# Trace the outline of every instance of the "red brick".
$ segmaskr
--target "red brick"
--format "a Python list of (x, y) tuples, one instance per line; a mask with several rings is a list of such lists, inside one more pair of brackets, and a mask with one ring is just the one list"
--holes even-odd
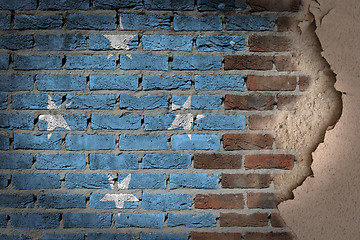
[(309, 89), (310, 85), (310, 77), (306, 76), (300, 76), (299, 79), (299, 90), (301, 91), (305, 91)]
[(277, 232), (262, 233), (254, 232), (250, 232), (245, 234), (244, 240), (292, 240), (293, 238), (291, 233), (287, 232), (281, 232), (283, 233)]
[(253, 35), (249, 37), (249, 43), (250, 51), (255, 52), (284, 52), (292, 50), (291, 46), (291, 42), (290, 38), (283, 36), (265, 36)]
[(254, 130), (271, 130), (274, 125), (275, 121), (275, 117), (272, 115), (260, 116), (262, 115), (252, 115), (250, 116), (249, 117), (249, 129)]
[(273, 68), (273, 58), (272, 56), (268, 56), (246, 55), (229, 55), (224, 57), (225, 61), (224, 63), (225, 69), (226, 70), (272, 70)]
[(257, 188), (255, 189), (268, 188), (270, 185), (271, 179), (270, 175), (266, 174), (223, 174), (222, 177), (222, 187), (225, 188)]
[(288, 17), (280, 17), (276, 20), (277, 30), (280, 32), (292, 32), (299, 31), (299, 26), (298, 28), (299, 21), (295, 20), (294, 18)]
[(274, 227), (284, 227), (286, 226), (285, 222), (282, 217), (281, 217), (279, 213), (272, 213), (270, 217), (271, 225)]
[(246, 84), (249, 91), (291, 91), (295, 90), (296, 86), (296, 77), (294, 76), (256, 76), (252, 75), (247, 77), (247, 81)]
[(241, 238), (241, 233), (224, 233), (206, 232), (191, 232), (191, 236), (192, 240), (240, 240)]
[(300, 98), (300, 96), (286, 95), (278, 95), (277, 98), (277, 106), (279, 110), (288, 110), (286, 111), (296, 110), (296, 106)]
[(273, 110), (275, 104), (275, 100), (273, 96), (268, 95), (264, 95), (256, 94), (254, 95), (226, 95), (225, 98), (225, 109), (228, 110)]
[(300, 0), (248, 0), (247, 2), (250, 7), (251, 7), (251, 11), (261, 11), (282, 12), (286, 12), (284, 11), (291, 12), (295, 12), (299, 11), (301, 2)]
[(264, 134), (266, 135), (260, 134), (228, 134), (223, 136), (223, 141), (224, 149), (229, 151), (234, 150), (255, 150), (268, 149), (272, 149), (273, 140), (273, 136), (269, 134)]
[(220, 226), (223, 227), (260, 227), (267, 226), (268, 224), (268, 214), (264, 213), (256, 213), (248, 215), (247, 214), (229, 213), (220, 213)]
[(297, 67), (294, 61), (295, 61), (293, 57), (287, 56), (277, 56), (274, 61), (277, 71), (296, 71), (297, 69)]
[(247, 198), (247, 199), (248, 208), (252, 208), (271, 209), (275, 209), (278, 203), (278, 199), (276, 197), (273, 193), (248, 193)]
[(244, 207), (244, 199), (243, 194), (211, 194), (207, 195), (201, 194), (197, 194), (195, 198), (195, 208), (206, 209), (243, 209)]
[(294, 155), (286, 155), (266, 154), (260, 154), (258, 155), (247, 155), (245, 158), (245, 168), (248, 169), (272, 169), (272, 168), (289, 170), (293, 168), (295, 159)]
[(237, 154), (235, 155), (230, 155), (218, 154), (214, 153), (212, 154), (196, 154), (194, 157), (194, 168), (201, 169), (237, 169), (241, 168), (242, 164), (242, 155)]

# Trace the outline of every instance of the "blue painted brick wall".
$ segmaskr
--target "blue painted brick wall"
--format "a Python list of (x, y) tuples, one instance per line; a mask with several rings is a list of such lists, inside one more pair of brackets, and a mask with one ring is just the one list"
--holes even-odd
[(145, 9), (150, 10), (175, 10), (180, 11), (193, 10), (194, 8), (194, 0), (180, 0), (176, 1), (168, 0), (146, 0), (144, 1)]
[(170, 174), (170, 187), (171, 189), (182, 188), (188, 188), (207, 189), (216, 189), (218, 186), (218, 175), (208, 175), (204, 173), (202, 174)]
[[(80, 75), (37, 75), (36, 78), (36, 85), (38, 90), (43, 91), (81, 91), (86, 89), (86, 79), (84, 76)], [(29, 85), (31, 84), (32, 86), (32, 81), (28, 80), (30, 82)]]
[(220, 136), (218, 135), (193, 134), (192, 134), (190, 135), (172, 135), (171, 138), (171, 146), (173, 150), (219, 150), (220, 146)]
[(10, 29), (11, 19), (11, 15), (7, 14), (0, 14), (0, 30), (8, 30)]
[(58, 134), (52, 134), (50, 138), (47, 134), (45, 134), (36, 136), (36, 135), (25, 134), (17, 133), (19, 134), (14, 134), (14, 149), (23, 149), (44, 150), (60, 150), (61, 148), (62, 140), (60, 135)]
[(8, 150), (10, 149), (9, 144), (10, 146), (10, 139), (8, 135), (0, 135), (0, 150)]
[(0, 57), (0, 70), (7, 70), (9, 67), (10, 56), (8, 55), (1, 54)]
[(107, 134), (104, 134), (100, 135), (67, 135), (65, 139), (66, 145), (66, 149), (71, 151), (84, 150), (101, 150), (114, 149), (115, 147), (115, 136)]
[(90, 75), (89, 80), (90, 78), (90, 89), (93, 90), (131, 90), (133, 91), (137, 90), (138, 86), (139, 79), (138, 76), (134, 75)]
[(151, 75), (145, 75), (144, 74), (142, 83), (143, 85), (143, 90), (189, 90), (191, 87), (191, 77), (189, 76), (183, 76), (163, 77)]
[(129, 70), (152, 70), (167, 71), (168, 69), (168, 57), (164, 55), (153, 55), (149, 53), (150, 54), (142, 54), (124, 55), (120, 55), (120, 69)]
[(147, 209), (159, 210), (163, 211), (176, 210), (183, 210), (190, 209), (191, 205), (191, 199), (190, 201), (191, 196), (187, 194), (152, 194), (144, 192), (142, 198), (142, 208)]
[(111, 213), (65, 213), (61, 216), (63, 216), (63, 220), (64, 228), (110, 228), (111, 224)]
[(12, 100), (13, 98), (13, 107), (14, 109), (23, 110), (29, 109), (30, 110), (43, 110), (48, 109), (49, 98), (50, 96), (52, 100), (56, 106), (57, 106), (61, 105), (62, 101), (62, 97), (60, 95), (34, 94), (20, 94), (18, 95), (13, 95)]
[(244, 50), (245, 46), (245, 36), (243, 35), (199, 35), (196, 40), (196, 46), (198, 51), (202, 52), (223, 51), (239, 51)]
[(140, 239), (145, 240), (166, 240), (170, 239), (175, 240), (187, 240), (188, 238), (188, 234), (186, 233), (149, 233), (144, 232), (140, 233)]
[(222, 18), (219, 16), (212, 16), (196, 17), (184, 15), (181, 15), (175, 14), (174, 19), (174, 30), (177, 31), (218, 31), (222, 30)]
[(85, 208), (86, 206), (86, 199), (85, 195), (81, 194), (40, 194), (42, 195), (38, 195), (37, 202), (39, 207), (42, 208), (54, 208), (59, 209), (78, 208)]
[[(164, 174), (153, 174), (149, 173), (137, 174), (133, 174), (119, 173), (118, 176), (118, 181), (121, 185), (120, 189), (164, 189), (166, 186), (166, 175)], [(126, 187), (125, 182), (126, 184), (128, 179), (130, 179), (128, 184)]]
[(56, 15), (42, 16), (28, 15), (22, 14), (24, 15), (15, 15), (14, 20), (14, 28), (19, 30), (32, 29), (61, 29), (63, 25), (63, 16), (61, 15)]
[(166, 95), (150, 95), (150, 94), (142, 96), (134, 96), (126, 94), (120, 94), (120, 109), (133, 110), (148, 110), (155, 109), (160, 108), (158, 109), (168, 108), (168, 96)]
[(115, 216), (115, 227), (120, 228), (134, 227), (145, 228), (162, 229), (163, 225), (164, 225), (165, 217), (163, 214), (152, 214), (146, 213), (140, 214), (124, 213), (120, 213)]
[(245, 130), (246, 120), (244, 115), (204, 115), (203, 118), (199, 119), (196, 121), (198, 130), (229, 130), (234, 129)]
[(56, 189), (60, 188), (61, 184), (60, 179), (60, 175), (56, 174), (13, 174), (11, 178), (14, 190), (15, 189), (23, 190), (28, 189)]
[(127, 13), (129, 14), (122, 13), (124, 14), (120, 14), (120, 23), (121, 21), (120, 28), (123, 30), (169, 30), (170, 26), (170, 17), (166, 15), (149, 14), (147, 15), (133, 14)]
[(6, 189), (8, 186), (8, 175), (6, 174), (0, 174), (0, 189)]
[(85, 154), (54, 154), (46, 155), (38, 154), (40, 155), (36, 155), (36, 169), (53, 170), (75, 169), (81, 169), (85, 168), (86, 164)]
[(216, 0), (198, 0), (197, 3), (197, 7), (199, 11), (207, 11), (226, 10), (230, 11), (233, 10), (241, 10), (246, 9), (246, 0), (220, 0), (222, 1)]
[(190, 167), (191, 163), (191, 155), (189, 154), (146, 154), (142, 159), (142, 167), (145, 169), (186, 169)]
[(69, 103), (68, 108), (71, 109), (99, 109), (108, 110), (112, 109), (115, 105), (116, 101), (116, 99), (115, 95), (104, 95), (106, 94), (98, 95), (76, 95), (68, 94), (66, 98), (68, 105)]
[(243, 91), (244, 81), (245, 83), (244, 77), (240, 75), (199, 75), (195, 76), (195, 89), (201, 91), (227, 90), (242, 91)]
[(96, 9), (137, 9), (142, 8), (143, 4), (142, 5), (142, 0), (125, 0), (121, 1), (113, 0), (93, 0), (93, 7)]
[(43, 51), (65, 51), (82, 50), (86, 50), (87, 45), (86, 36), (81, 34), (78, 34), (74, 35), (43, 35), (37, 36), (36, 41), (36, 50)]
[(95, 15), (75, 14), (71, 14), (67, 16), (66, 28), (71, 30), (72, 29), (96, 30), (114, 30), (116, 27), (116, 15)]
[(221, 56), (219, 55), (211, 55), (207, 56), (197, 55), (174, 55), (173, 58), (172, 69), (175, 70), (197, 70), (201, 71), (206, 70), (220, 70), (221, 64)]
[(75, 1), (69, 0), (64, 0), (60, 1), (52, 0), (39, 0), (39, 9), (44, 10), (71, 10), (75, 9), (80, 10), (85, 10), (89, 9), (89, 1), (87, 0), (78, 0), (74, 2)]
[(13, 228), (24, 229), (54, 229), (59, 228), (60, 222), (60, 214), (37, 213), (15, 213), (10, 216), (11, 225)]
[(115, 56), (101, 55), (67, 55), (66, 58), (66, 69), (99, 69), (112, 70), (116, 69), (116, 60)]
[(8, 215), (1, 213), (0, 214), (0, 228), (5, 228), (7, 227), (8, 219)]
[(226, 18), (226, 30), (237, 31), (272, 31), (275, 25), (275, 18), (271, 16), (264, 16), (266, 17), (260, 16), (229, 16), (227, 17)]
[(90, 169), (94, 170), (99, 169), (138, 169), (138, 155), (133, 153), (124, 153), (119, 155), (113, 154), (103, 154), (100, 153), (96, 154), (90, 154)]
[(3, 10), (32, 10), (36, 9), (37, 5), (37, 1), (35, 0), (14, 1), (1, 0), (0, 3), (0, 9)]
[(0, 91), (24, 91), (28, 90), (29, 91), (33, 90), (34, 80), (34, 79), (33, 75), (1, 75), (0, 78)]
[(71, 189), (78, 188), (99, 189), (111, 189), (108, 177), (106, 174), (99, 173), (89, 174), (82, 174), (70, 173), (65, 175), (65, 185), (66, 187)]
[[(6, 94), (0, 94), (0, 110), (6, 109), (8, 106), (8, 95)], [(1, 119), (0, 121), (1, 123)], [(1, 126), (0, 128), (1, 130)]]
[(49, 233), (47, 234), (45, 234), (39, 239), (44, 240), (54, 240), (54, 239), (58, 240), (62, 239), (73, 240), (85, 240), (85, 235), (83, 234), (70, 234), (72, 233), (65, 234), (67, 233), (63, 234)]
[[(119, 204), (119, 202), (126, 201), (122, 203), (121, 202), (123, 210), (124, 209), (135, 209), (139, 207), (139, 201), (135, 194), (112, 194), (92, 193), (90, 197), (90, 206), (91, 208), (102, 209), (114, 209), (118, 208)], [(113, 199), (118, 199), (119, 201), (115, 200)]]
[(88, 233), (88, 239), (91, 240), (106, 240), (110, 239), (119, 240), (125, 239), (123, 240), (131, 240), (136, 239), (136, 234), (132, 233)]
[(13, 50), (24, 49), (28, 49), (33, 47), (34, 45), (33, 36), (27, 35), (0, 35), (0, 49), (8, 49)]
[(29, 169), (32, 167), (33, 161), (33, 156), (30, 154), (1, 154), (0, 157), (0, 169)]
[(132, 151), (139, 150), (167, 150), (168, 148), (168, 144), (167, 137), (164, 135), (120, 135), (119, 142), (119, 149), (122, 150), (134, 150)]
[(57, 55), (41, 55), (39, 56), (14, 56), (14, 69), (19, 70), (57, 70), (61, 69), (62, 65), (62, 57)]
[(192, 50), (192, 46), (193, 38), (191, 35), (166, 35), (162, 34), (164, 35), (143, 35), (142, 40), (142, 42), (143, 50), (148, 51), (166, 50), (177, 51), (190, 51)]
[(211, 227), (215, 227), (216, 225), (216, 218), (214, 215), (210, 214), (194, 215), (196, 214), (188, 214), (178, 215), (173, 213), (169, 213), (168, 216), (168, 226), (173, 227), (189, 227), (196, 228)]
[(19, 195), (11, 194), (0, 194), (0, 205), (1, 207), (18, 208), (32, 208), (34, 207), (35, 199), (34, 195), (28, 195), (30, 194), (25, 195), (23, 194)]
[(122, 116), (114, 115), (92, 115), (91, 118), (91, 125), (92, 129), (101, 129), (122, 130), (135, 130), (140, 129), (141, 125), (141, 119), (140, 115), (126, 115)]

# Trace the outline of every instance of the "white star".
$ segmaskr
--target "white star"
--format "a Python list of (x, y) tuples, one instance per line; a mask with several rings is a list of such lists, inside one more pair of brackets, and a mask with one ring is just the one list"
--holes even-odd
[(129, 174), (119, 183), (118, 184), (118, 188), (121, 189), (128, 189), (129, 187), (130, 182), (131, 178), (131, 174)]
[(193, 115), (191, 114), (178, 114), (180, 115), (176, 115), (176, 116), (170, 127), (169, 126), (168, 130), (176, 129), (182, 127), (183, 127), (184, 130), (191, 130), (193, 121)]
[[(69, 126), (63, 116), (64, 115), (40, 115), (39, 118), (40, 120), (48, 122), (47, 130), (49, 131), (53, 131), (56, 127), (60, 127), (69, 130), (71, 130)], [(47, 109), (51, 110), (58, 109), (62, 106), (56, 106), (55, 102), (52, 99), (50, 95), (48, 95), (48, 104)], [(50, 134), (52, 133), (48, 134), (48, 139), (50, 138), (52, 134)]]
[(132, 34), (133, 35), (104, 35), (104, 37), (108, 39), (110, 42), (110, 46), (111, 44), (112, 49), (123, 50), (129, 50), (129, 46), (128, 45), (129, 41), (133, 39), (136, 35)]
[(131, 201), (138, 202), (139, 200), (137, 197), (132, 194), (105, 194), (105, 196), (99, 201), (114, 201), (115, 203), (116, 208), (123, 208), (125, 202), (127, 201)]
[(177, 105), (173, 103), (172, 104), (172, 110), (178, 110), (182, 109), (187, 110), (191, 109), (191, 96), (189, 96), (186, 101), (185, 101), (183, 105)]

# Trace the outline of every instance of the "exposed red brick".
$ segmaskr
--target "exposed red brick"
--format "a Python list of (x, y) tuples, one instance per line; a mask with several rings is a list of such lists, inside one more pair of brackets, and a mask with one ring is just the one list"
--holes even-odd
[(248, 193), (247, 198), (248, 209), (249, 208), (255, 208), (268, 209), (272, 209), (276, 208), (278, 201), (278, 200), (274, 194), (272, 193)]
[(310, 85), (310, 77), (306, 76), (300, 76), (299, 79), (299, 89), (300, 91), (304, 91), (308, 90), (308, 89)]
[(286, 226), (285, 222), (282, 217), (281, 217), (279, 213), (272, 213), (270, 217), (271, 225), (274, 227), (284, 227)]
[(245, 158), (245, 168), (248, 169), (269, 169), (273, 168), (289, 170), (293, 168), (295, 159), (294, 155), (270, 154), (261, 154), (257, 155), (247, 155)]
[(191, 232), (191, 236), (192, 240), (240, 240), (241, 238), (241, 233), (224, 233), (206, 232)]
[(254, 232), (250, 232), (245, 234), (244, 240), (292, 240), (293, 238), (292, 234), (288, 232), (274, 232), (264, 233)]
[(296, 110), (296, 107), (298, 100), (299, 102), (300, 96), (286, 95), (278, 95), (277, 98), (278, 99), (277, 106), (279, 110), (288, 110), (286, 111)]
[(265, 36), (257, 35), (253, 35), (249, 37), (249, 43), (250, 51), (255, 52), (283, 52), (290, 51), (291, 49), (291, 42), (290, 38), (283, 36), (271, 36), (273, 35)]
[(280, 17), (276, 20), (276, 24), (279, 32), (292, 32), (299, 31), (299, 26), (298, 28), (299, 21), (294, 20), (294, 18), (292, 17)]
[(271, 130), (274, 125), (275, 117), (272, 115), (260, 116), (262, 115), (253, 115), (249, 116), (249, 129), (254, 130)]
[(247, 77), (247, 82), (246, 82), (248, 90), (251, 91), (291, 91), (295, 90), (296, 86), (296, 77), (294, 76), (256, 76), (252, 75)]
[(270, 185), (271, 179), (270, 175), (266, 174), (223, 174), (222, 177), (222, 187), (225, 188), (255, 188), (259, 189), (264, 188), (268, 188)]
[(229, 55), (224, 57), (225, 61), (224, 63), (225, 69), (226, 70), (271, 70), (273, 67), (273, 58), (272, 56), (268, 56), (246, 55)]
[(287, 56), (277, 56), (274, 61), (276, 69), (279, 71), (296, 71), (297, 69), (297, 67), (294, 61), (293, 57)]
[(225, 109), (228, 110), (273, 110), (275, 104), (275, 100), (273, 96), (256, 94), (257, 95), (226, 95), (225, 98)]
[(201, 194), (197, 194), (195, 198), (195, 208), (206, 209), (240, 209), (244, 208), (244, 199), (243, 194), (211, 194), (207, 195)]
[(253, 150), (268, 149), (272, 149), (273, 140), (273, 136), (269, 134), (264, 134), (266, 135), (260, 134), (228, 134), (223, 136), (223, 141), (224, 149), (227, 150)]
[(235, 155), (230, 155), (218, 154), (214, 153), (212, 154), (196, 154), (194, 157), (194, 168), (201, 169), (236, 169), (241, 168), (242, 164), (242, 155), (237, 154)]
[(251, 7), (251, 11), (263, 11), (280, 12), (284, 12), (286, 11), (291, 12), (295, 12), (299, 11), (301, 1), (299, 0), (248, 0), (247, 2), (250, 7)]
[(265, 213), (256, 213), (248, 215), (247, 214), (229, 213), (220, 213), (220, 226), (223, 227), (260, 227), (267, 226), (268, 222), (268, 215)]

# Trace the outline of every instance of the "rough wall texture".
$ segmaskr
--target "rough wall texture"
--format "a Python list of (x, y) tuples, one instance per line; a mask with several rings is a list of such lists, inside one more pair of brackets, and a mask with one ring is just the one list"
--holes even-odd
[(320, 48), (314, 33), (314, 23), (308, 18), (299, 1), (179, 1), (134, 0), (130, 1), (96, 0), (64, 1), (40, 0), (4, 1), (0, 2), (1, 15), (0, 62), (1, 119), (0, 197), (2, 238), (17, 239), (189, 239), (293, 239), (292, 233), (285, 226), (276, 208), (277, 202), (290, 196), (291, 191), (310, 174), (310, 154), (321, 139), (326, 128), (336, 122), (340, 108), (339, 95), (333, 88), (334, 78), (327, 64), (319, 54)]

